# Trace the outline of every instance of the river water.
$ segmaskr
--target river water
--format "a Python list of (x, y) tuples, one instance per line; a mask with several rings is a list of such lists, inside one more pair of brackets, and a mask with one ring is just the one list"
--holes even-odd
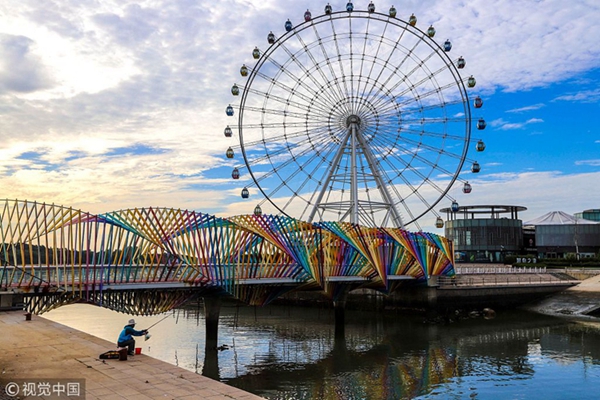
[[(228, 349), (204, 351), (204, 321), (202, 308), (189, 307), (153, 317), (135, 317), (137, 330), (148, 327), (166, 316), (170, 316), (151, 329), (152, 336), (147, 342), (139, 337), (137, 345), (143, 353), (270, 399), (338, 399), (343, 400), (362, 399), (600, 399), (600, 323), (578, 323), (521, 311), (499, 312), (494, 319), (468, 318), (452, 323), (437, 324), (425, 323), (423, 317), (389, 314), (347, 312), (345, 339), (335, 339), (333, 317), (331, 310), (281, 306), (269, 306), (262, 308), (228, 306), (224, 303), (219, 326), (219, 343)], [(44, 317), (114, 342), (120, 331), (131, 316), (88, 305), (70, 305), (48, 312)]]

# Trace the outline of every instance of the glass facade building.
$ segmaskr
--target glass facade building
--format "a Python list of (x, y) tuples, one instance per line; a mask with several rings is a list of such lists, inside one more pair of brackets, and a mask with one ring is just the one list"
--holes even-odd
[(586, 210), (580, 213), (575, 213), (574, 215), (576, 218), (583, 219), (600, 222), (600, 209), (589, 209), (591, 210)]
[(439, 210), (447, 215), (445, 226), (445, 236), (453, 241), (455, 252), (455, 262), (497, 263), (503, 262), (505, 255), (518, 254), (523, 248), (523, 223), (518, 217), (518, 213), (527, 209), (521, 206), (485, 205), (474, 205), (472, 206), (460, 206), (457, 211), (447, 208)]
[(564, 225), (540, 225), (536, 226), (536, 241), (538, 256), (541, 258), (563, 258), (568, 256), (577, 254), (581, 257), (592, 257), (600, 251), (600, 224), (566, 224)]

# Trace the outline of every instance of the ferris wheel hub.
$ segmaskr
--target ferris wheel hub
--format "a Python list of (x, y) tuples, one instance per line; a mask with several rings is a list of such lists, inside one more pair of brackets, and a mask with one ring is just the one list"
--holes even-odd
[(346, 120), (346, 127), (350, 128), (349, 127), (354, 124), (356, 125), (360, 125), (361, 120), (359, 116), (353, 114), (353, 115), (348, 116)]

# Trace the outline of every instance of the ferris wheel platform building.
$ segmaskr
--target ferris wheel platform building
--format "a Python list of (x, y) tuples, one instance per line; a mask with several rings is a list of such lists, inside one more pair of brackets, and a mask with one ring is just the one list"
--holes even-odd
[(255, 213), (281, 214), (309, 222), (336, 221), (371, 227), (389, 227), (421, 230), (419, 221), (434, 221), (439, 229), (444, 222), (433, 208), (441, 202), (456, 203), (449, 190), (456, 184), (462, 185), (462, 193), (467, 194), (472, 190), (471, 184), (461, 177), (462, 172), (478, 173), (481, 167), (477, 160), (468, 157), (469, 149), (478, 153), (485, 150), (484, 141), (472, 138), (472, 130), (482, 131), (487, 125), (479, 113), (484, 101), (475, 94), (469, 95), (476, 86), (476, 78), (465, 72), (467, 63), (450, 39), (451, 32), (444, 32), (442, 40), (432, 24), (418, 22), (415, 14), (401, 16), (395, 8), (377, 9), (373, 2), (359, 6), (350, 1), (338, 9), (328, 3), (320, 16), (308, 9), (302, 16), (287, 20), (265, 32), (264, 45), (248, 49), (247, 59), (241, 58), (239, 76), (231, 89), (233, 100), (225, 109), (232, 122), (223, 130), (226, 137), (238, 137), (225, 152), (232, 166), (232, 179), (240, 183), (241, 198), (256, 202)]

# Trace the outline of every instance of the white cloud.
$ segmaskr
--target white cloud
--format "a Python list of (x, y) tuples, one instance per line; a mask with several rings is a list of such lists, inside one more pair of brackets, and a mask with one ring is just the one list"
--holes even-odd
[(544, 120), (539, 118), (532, 118), (528, 120), (527, 119), (526, 124), (538, 123), (540, 123), (544, 122)]
[(501, 118), (493, 120), (488, 124), (493, 127), (497, 128), (501, 130), (510, 130), (523, 129), (526, 125), (544, 122), (543, 119), (537, 118), (531, 118), (524, 122), (508, 122)]
[(546, 106), (542, 103), (538, 103), (530, 106), (527, 106), (509, 110), (505, 111), (508, 113), (520, 113), (537, 110)]
[(40, 57), (40, 52), (35, 42), (26, 36), (18, 35), (14, 35), (0, 34), (0, 88), (3, 92), (24, 93), (29, 93), (45, 89), (51, 87), (54, 83), (43, 61)]
[(574, 102), (591, 103), (595, 103), (600, 101), (600, 88), (595, 90), (586, 90), (571, 94), (560, 96), (554, 99), (553, 101), (565, 101)]
[(504, 130), (511, 130), (522, 129), (525, 125), (525, 123), (505, 123), (499, 127), (499, 129)]
[(575, 165), (594, 166), (600, 166), (600, 159), (594, 159), (592, 160), (581, 160), (575, 161)]

